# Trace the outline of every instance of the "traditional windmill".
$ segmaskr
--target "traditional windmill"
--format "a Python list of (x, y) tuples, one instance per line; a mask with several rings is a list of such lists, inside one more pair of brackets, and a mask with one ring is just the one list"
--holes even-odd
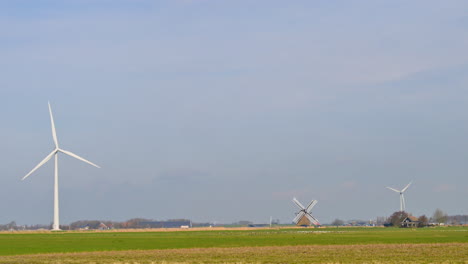
[(320, 224), (316, 218), (311, 215), (311, 211), (317, 202), (317, 200), (312, 200), (310, 204), (307, 207), (307, 208), (302, 205), (296, 198), (293, 198), (293, 202), (298, 206), (300, 210), (296, 215), (296, 216), (293, 221), (296, 225), (301, 226), (309, 226), (313, 224), (316, 225), (320, 225)]

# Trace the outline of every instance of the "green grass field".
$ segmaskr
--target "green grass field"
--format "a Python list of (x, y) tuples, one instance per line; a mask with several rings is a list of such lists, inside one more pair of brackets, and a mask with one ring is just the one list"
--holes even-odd
[(230, 230), (151, 232), (94, 232), (0, 233), (0, 263), (173, 263), (361, 263), (365, 261), (371, 263), (468, 263), (468, 227), (442, 227), (438, 228), (409, 229), (381, 228), (268, 229), (254, 230)]

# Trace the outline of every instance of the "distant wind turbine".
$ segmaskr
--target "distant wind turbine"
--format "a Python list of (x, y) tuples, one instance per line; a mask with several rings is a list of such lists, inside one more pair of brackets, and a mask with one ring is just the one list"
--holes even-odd
[(55, 149), (48, 155), (35, 167), (25, 176), (21, 179), (24, 180), (53, 157), (55, 158), (55, 166), (54, 189), (54, 218), (53, 223), (52, 230), (60, 230), (59, 225), (59, 206), (58, 183), (58, 153), (60, 152), (75, 158), (98, 168), (100, 168), (99, 166), (73, 153), (69, 151), (64, 150), (59, 147), (54, 121), (51, 108), (50, 103), (48, 103), (51, 122), (52, 131), (52, 135), (55, 145)]
[(404, 187), (401, 191), (390, 187), (385, 187), (391, 190), (400, 194), (400, 211), (405, 211), (405, 203), (404, 194), (403, 194), (408, 188), (411, 184), (412, 182), (409, 183), (409, 184)]

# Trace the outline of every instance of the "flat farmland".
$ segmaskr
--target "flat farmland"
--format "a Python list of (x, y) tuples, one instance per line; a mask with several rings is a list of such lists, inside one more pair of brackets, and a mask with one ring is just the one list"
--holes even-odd
[(439, 228), (407, 229), (385, 228), (324, 228), (318, 229), (308, 228), (278, 229), (212, 230), (164, 231), (117, 232), (113, 231), (95, 232), (72, 232), (0, 233), (0, 263), (179, 263), (464, 263), (468, 263), (468, 227), (441, 227)]

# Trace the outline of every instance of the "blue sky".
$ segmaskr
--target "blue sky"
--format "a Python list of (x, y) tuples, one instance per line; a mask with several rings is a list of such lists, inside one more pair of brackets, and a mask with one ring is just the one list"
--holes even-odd
[(389, 215), (399, 208), (398, 196), (384, 186), (399, 188), (414, 180), (406, 195), (408, 211), (416, 215), (431, 215), (437, 207), (451, 214), (468, 213), (467, 147), (468, 117), (468, 7), (465, 1), (234, 1), (191, 0), (159, 1), (133, 0), (109, 1), (0, 1), (0, 85), (1, 159), (0, 222), (16, 221), (23, 224), (48, 223), (52, 220), (53, 164), (47, 164), (24, 182), (19, 180), (53, 149), (47, 105), (50, 99), (54, 112), (59, 140), (62, 146), (102, 166), (99, 170), (66, 157), (60, 157), (61, 221), (67, 223), (81, 219), (123, 220), (135, 217), (159, 219), (189, 218), (195, 221), (231, 222), (245, 219), (265, 223), (272, 216), (288, 223), (294, 216), (295, 208), (291, 200), (294, 195), (305, 203), (312, 199), (320, 200), (313, 212), (321, 222), (357, 218), (367, 219)]

